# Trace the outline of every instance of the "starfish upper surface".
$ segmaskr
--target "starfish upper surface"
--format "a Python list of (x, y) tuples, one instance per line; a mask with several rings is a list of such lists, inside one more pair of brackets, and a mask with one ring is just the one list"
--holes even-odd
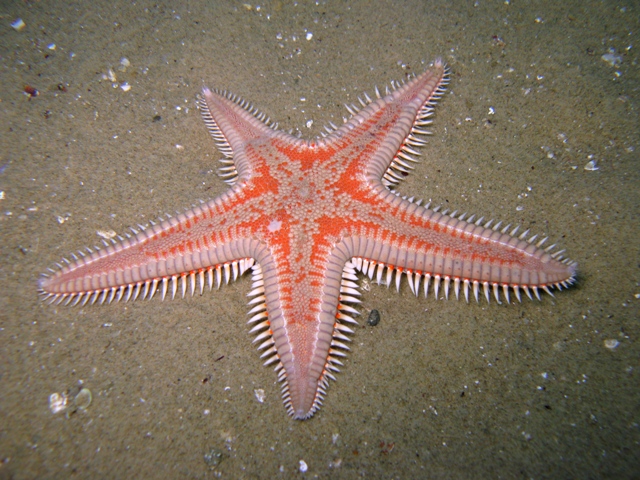
[(416, 295), (422, 283), (426, 295), (431, 285), (437, 298), (440, 289), (448, 297), (450, 290), (477, 298), (480, 292), (510, 301), (510, 291), (520, 300), (520, 291), (538, 296), (538, 289), (567, 286), (574, 281), (575, 264), (524, 233), (518, 237), (507, 228), (440, 211), (397, 195), (391, 189), (413, 168), (436, 100), (443, 94), (448, 70), (438, 59), (429, 70), (402, 84), (393, 83), (383, 96), (376, 90), (376, 99), (361, 100), (362, 110), (350, 105), (351, 118), (324, 137), (309, 142), (275, 129), (266, 118), (243, 100), (228, 93), (204, 89), (199, 104), (206, 124), (225, 159), (221, 174), (232, 187), (224, 194), (178, 215), (158, 221), (100, 249), (84, 251), (40, 280), (40, 292), (53, 302), (89, 302), (150, 298), (158, 291), (163, 298), (210, 285), (234, 278), (251, 268), (253, 277), (249, 319), (266, 364), (274, 363), (283, 387), (283, 399), (288, 412), (296, 419), (310, 418), (320, 407), (330, 379), (334, 379), (346, 350), (358, 296), (357, 269), (380, 283), (399, 285), (404, 274)]

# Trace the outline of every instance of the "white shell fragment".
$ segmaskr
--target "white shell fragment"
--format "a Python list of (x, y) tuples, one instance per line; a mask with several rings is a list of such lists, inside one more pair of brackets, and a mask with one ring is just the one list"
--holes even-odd
[(49, 396), (49, 407), (52, 413), (55, 414), (65, 410), (67, 408), (68, 398), (64, 393), (60, 394), (56, 392)]
[(82, 388), (79, 393), (75, 396), (74, 401), (75, 406), (80, 410), (84, 410), (89, 407), (92, 401), (92, 395), (90, 390), (86, 388)]
[(92, 392), (87, 388), (81, 388), (76, 395), (68, 391), (61, 393), (54, 393), (49, 396), (49, 408), (52, 413), (55, 414), (66, 411), (65, 416), (68, 418), (79, 410), (86, 410), (90, 405), (92, 401)]
[(608, 339), (604, 340), (604, 346), (609, 349), (612, 350), (616, 349), (619, 345), (620, 343), (618, 340), (614, 339)]
[(95, 233), (97, 233), (97, 235), (105, 239), (109, 239), (114, 238), (117, 234), (115, 231), (111, 230), (99, 230)]
[(622, 57), (613, 53), (608, 53), (601, 56), (601, 59), (612, 67), (616, 67), (619, 66), (622, 62)]
[(15, 29), (16, 31), (20, 31), (24, 29), (26, 26), (25, 22), (20, 18), (18, 18), (12, 22), (11, 23), (11, 27)]
[(597, 165), (596, 160), (591, 160), (584, 166), (584, 170), (589, 171), (595, 171), (599, 170), (599, 167)]
[(256, 398), (259, 403), (264, 403), (266, 397), (264, 389), (255, 389), (254, 392)]
[(302, 474), (303, 473), (307, 472), (308, 468), (308, 467), (305, 461), (304, 460), (300, 460), (299, 463), (299, 470)]

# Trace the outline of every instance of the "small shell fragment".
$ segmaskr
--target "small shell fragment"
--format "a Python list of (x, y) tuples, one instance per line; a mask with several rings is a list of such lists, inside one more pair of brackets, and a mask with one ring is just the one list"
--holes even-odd
[(589, 171), (595, 171), (599, 170), (599, 167), (597, 165), (596, 160), (591, 160), (584, 166), (584, 170)]
[(75, 406), (80, 410), (84, 410), (89, 407), (92, 401), (92, 395), (90, 390), (86, 388), (82, 388), (79, 393), (75, 396), (74, 401)]
[(611, 52), (601, 56), (601, 59), (612, 67), (616, 67), (620, 65), (622, 62), (622, 57), (612, 52)]
[(49, 396), (49, 407), (52, 413), (55, 414), (65, 410), (67, 408), (68, 398), (64, 393), (60, 394), (56, 392)]
[(111, 230), (99, 230), (95, 233), (97, 233), (97, 235), (105, 239), (109, 239), (114, 238), (117, 234), (115, 231)]
[(609, 349), (612, 350), (616, 349), (619, 345), (620, 343), (618, 340), (614, 339), (605, 339), (604, 342), (604, 346)]
[(303, 473), (307, 472), (308, 468), (308, 467), (305, 461), (304, 460), (300, 460), (299, 463), (299, 470), (302, 474)]
[(26, 26), (25, 22), (20, 18), (18, 18), (12, 22), (11, 23), (11, 27), (15, 29), (16, 31), (20, 31), (24, 29)]
[(254, 392), (256, 398), (259, 403), (264, 403), (266, 397), (264, 389), (255, 389)]

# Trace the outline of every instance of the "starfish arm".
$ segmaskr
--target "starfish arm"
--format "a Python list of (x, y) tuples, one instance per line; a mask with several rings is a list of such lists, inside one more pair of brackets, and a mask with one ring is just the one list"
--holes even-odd
[(381, 182), (387, 186), (393, 186), (414, 168), (410, 165), (418, 160), (414, 157), (420, 154), (411, 147), (425, 145), (418, 135), (430, 134), (423, 127), (431, 123), (428, 119), (432, 114), (434, 105), (443, 93), (448, 82), (448, 70), (440, 60), (436, 60), (433, 67), (404, 84), (392, 84), (392, 89), (387, 95), (369, 103), (364, 109), (352, 116), (350, 120), (326, 139), (327, 145), (341, 151), (344, 158), (349, 158), (351, 168), (359, 171), (361, 176), (373, 185)]
[(342, 303), (351, 301), (352, 285), (347, 279), (352, 276), (345, 265), (349, 258), (344, 249), (335, 247), (335, 236), (326, 237), (310, 224), (282, 216), (282, 222), (270, 223), (271, 231), (265, 235), (264, 248), (255, 254), (254, 287), (250, 295), (257, 298), (249, 304), (259, 303), (251, 311), (250, 323), (257, 322), (251, 331), (258, 334), (255, 341), (261, 341), (259, 348), (265, 349), (266, 365), (275, 362), (282, 386), (285, 406), (290, 415), (297, 419), (308, 419), (320, 408), (329, 380), (337, 369), (338, 357), (346, 346), (339, 340), (345, 340), (344, 331), (351, 332), (341, 321), (354, 321), (346, 314), (355, 311)]
[(240, 97), (224, 91), (212, 90), (205, 87), (199, 100), (199, 105), (204, 121), (218, 148), (225, 157), (232, 160), (222, 160), (224, 164), (232, 162), (220, 170), (221, 177), (226, 178), (228, 183), (234, 184), (238, 181), (248, 180), (254, 176), (259, 163), (257, 158), (252, 158), (252, 153), (256, 147), (268, 140), (278, 139), (285, 143), (299, 145), (307, 143), (283, 132), (275, 130), (276, 125), (270, 123), (268, 118)]
[(80, 253), (79, 257), (40, 279), (39, 285), (41, 293), (56, 301), (94, 297), (94, 302), (102, 293), (102, 300), (125, 297), (138, 296), (141, 290), (150, 298), (158, 288), (162, 291), (163, 299), (169, 286), (175, 295), (179, 279), (181, 280), (183, 296), (189, 281), (192, 294), (198, 278), (202, 292), (206, 275), (209, 285), (212, 286), (214, 273), (219, 283), (224, 275), (227, 282), (233, 274), (234, 279), (252, 265), (255, 252), (260, 241), (249, 238), (247, 227), (240, 223), (230, 227), (224, 226), (228, 221), (238, 217), (238, 212), (234, 210), (234, 202), (243, 197), (242, 190), (237, 187), (230, 192), (181, 214), (151, 225), (103, 248), (88, 249), (88, 254)]
[(436, 293), (440, 280), (445, 280), (445, 293), (448, 297), (449, 284), (455, 286), (457, 295), (461, 284), (467, 299), (470, 287), (476, 295), (480, 286), (486, 293), (490, 287), (499, 301), (497, 289), (501, 288), (508, 300), (508, 288), (513, 289), (518, 295), (520, 287), (525, 291), (557, 287), (573, 282), (576, 269), (575, 261), (563, 260), (559, 252), (553, 253), (549, 248), (544, 249), (527, 240), (525, 234), (518, 237), (509, 234), (507, 229), (500, 230), (444, 214), (415, 204), (385, 189), (380, 194), (393, 208), (375, 216), (377, 221), (369, 223), (361, 222), (353, 241), (353, 256), (367, 261), (370, 272), (376, 264), (381, 276), (384, 268), (397, 271), (396, 276), (403, 273), (418, 280), (425, 279), (425, 295), (432, 277)]

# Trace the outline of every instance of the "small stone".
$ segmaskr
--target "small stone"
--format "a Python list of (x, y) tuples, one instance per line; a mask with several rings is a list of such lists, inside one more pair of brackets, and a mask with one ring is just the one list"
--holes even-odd
[(367, 320), (367, 325), (372, 326), (377, 326), (380, 321), (380, 314), (378, 310), (374, 309), (370, 311), (370, 313)]
[(207, 465), (214, 467), (219, 465), (223, 458), (223, 453), (220, 449), (212, 448), (209, 452), (204, 455), (204, 460)]

